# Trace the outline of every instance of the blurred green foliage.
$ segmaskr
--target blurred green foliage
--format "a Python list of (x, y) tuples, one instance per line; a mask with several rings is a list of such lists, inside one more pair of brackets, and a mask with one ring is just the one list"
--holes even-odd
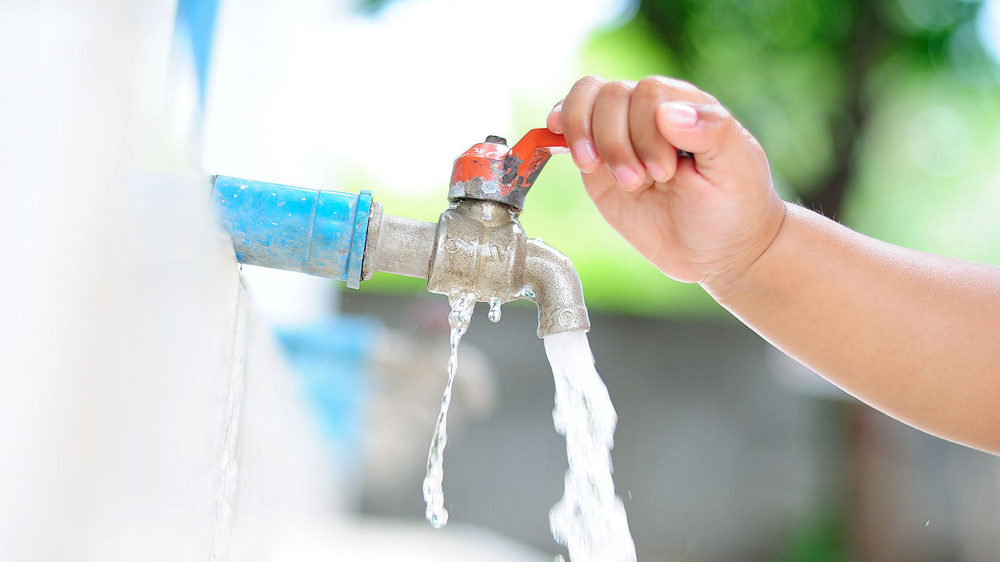
[[(761, 142), (769, 156), (776, 186), (783, 196), (835, 218), (864, 233), (904, 246), (1000, 264), (1000, 81), (996, 64), (984, 54), (976, 34), (976, 17), (981, 5), (973, 0), (643, 0), (629, 22), (594, 35), (581, 53), (580, 74), (598, 74), (610, 79), (638, 79), (655, 73), (686, 79), (716, 96)], [(676, 283), (664, 277), (631, 249), (600, 218), (580, 188), (576, 171), (567, 159), (554, 158), (540, 178), (522, 220), (529, 235), (540, 237), (570, 256), (581, 273), (589, 307), (639, 314), (722, 316), (719, 309), (698, 287)], [(514, 100), (518, 131), (537, 126), (553, 100)], [(378, 275), (368, 288), (394, 290), (424, 287), (417, 281)], [(426, 202), (408, 201), (393, 207), (420, 208)], [(369, 9), (377, 9), (385, 1), (370, 0)]]

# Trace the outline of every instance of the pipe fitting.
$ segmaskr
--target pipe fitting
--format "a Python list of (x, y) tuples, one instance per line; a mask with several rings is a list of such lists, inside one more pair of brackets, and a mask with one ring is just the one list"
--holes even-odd
[(438, 225), (430, 222), (409, 219), (384, 214), (381, 203), (372, 202), (367, 231), (367, 239), (361, 269), (361, 280), (369, 280), (376, 271), (424, 279), (428, 278), (430, 263), (432, 258)]
[(362, 265), (371, 208), (373, 204), (370, 190), (355, 194), (309, 189), (219, 175), (213, 177), (213, 189), (210, 197), (218, 214), (222, 228), (230, 234), (238, 262), (305, 273), (345, 281), (348, 287), (357, 289), (362, 276)]

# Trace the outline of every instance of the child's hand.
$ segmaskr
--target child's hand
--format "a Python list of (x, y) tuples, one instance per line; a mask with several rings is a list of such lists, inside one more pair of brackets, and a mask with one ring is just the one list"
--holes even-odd
[[(684, 282), (699, 282), (710, 289), (719, 289), (739, 278), (760, 256), (776, 236), (784, 216), (784, 206), (773, 189), (766, 157), (759, 143), (711, 96), (685, 82), (654, 76), (638, 82), (608, 82), (598, 77), (586, 77), (577, 82), (563, 101), (556, 105), (546, 120), (549, 130), (565, 135), (587, 192), (605, 219), (648, 260), (669, 277)], [(677, 150), (689, 151), (694, 157), (678, 157)]]

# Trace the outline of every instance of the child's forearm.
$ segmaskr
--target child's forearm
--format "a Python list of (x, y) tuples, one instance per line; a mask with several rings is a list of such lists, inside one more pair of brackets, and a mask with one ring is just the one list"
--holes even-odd
[(926, 254), (870, 239), (800, 207), (788, 203), (786, 217), (775, 240), (746, 273), (725, 287), (706, 287), (719, 302), (774, 345), (860, 399), (912, 425), (945, 438), (1000, 454), (1000, 268)]
[[(699, 281), (717, 300), (775, 345), (863, 400), (920, 428), (957, 441), (1000, 454), (1000, 269), (919, 253), (872, 240), (798, 207), (782, 204), (773, 188), (767, 159), (761, 146), (716, 99), (688, 83), (665, 77), (648, 77), (636, 83), (590, 76), (579, 80), (546, 118), (551, 132), (564, 134), (588, 195), (607, 222), (668, 277), (681, 281)], [(678, 158), (678, 149), (692, 156)]]

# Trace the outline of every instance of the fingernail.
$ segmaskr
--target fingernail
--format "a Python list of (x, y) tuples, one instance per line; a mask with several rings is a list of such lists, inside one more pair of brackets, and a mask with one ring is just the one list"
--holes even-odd
[(649, 163), (645, 164), (648, 175), (656, 181), (660, 182), (663, 181), (666, 175), (664, 169), (655, 163)]
[(640, 179), (637, 173), (627, 166), (621, 166), (614, 170), (613, 171), (614, 176), (623, 187), (628, 188), (634, 187)]
[(550, 131), (557, 134), (563, 134), (561, 119), (561, 113), (554, 111), (548, 115), (546, 119), (546, 125)]
[(572, 152), (578, 166), (582, 167), (586, 167), (595, 162), (598, 159), (594, 144), (588, 141), (581, 141), (575, 144), (574, 144)]
[(689, 104), (678, 102), (671, 102), (666, 104), (667, 108), (667, 118), (670, 125), (679, 128), (693, 128), (698, 122), (698, 114), (696, 109)]

